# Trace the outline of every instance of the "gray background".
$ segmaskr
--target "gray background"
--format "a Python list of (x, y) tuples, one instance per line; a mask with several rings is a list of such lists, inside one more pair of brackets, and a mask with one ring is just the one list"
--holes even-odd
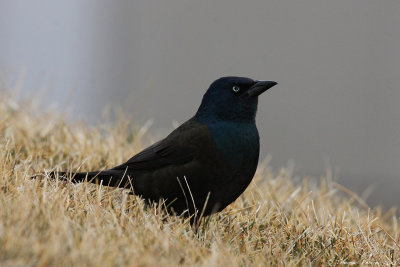
[(172, 129), (172, 121), (183, 122), (194, 114), (207, 87), (216, 78), (227, 75), (248, 76), (252, 78), (276, 80), (280, 83), (260, 98), (258, 125), (261, 134), (262, 156), (272, 155), (271, 165), (275, 170), (293, 160), (295, 175), (310, 175), (318, 178), (329, 167), (340, 169), (339, 182), (360, 193), (373, 184), (374, 190), (368, 201), (371, 205), (383, 203), (388, 207), (399, 204), (400, 172), (400, 4), (398, 0), (375, 0), (231, 1), (142, 0), (138, 1), (55, 1), (47, 0), (25, 1), (1, 0), (0, 5), (0, 83), (12, 91), (16, 80), (23, 80), (21, 94), (40, 94), (43, 103), (59, 103), (60, 108), (70, 110), (71, 119), (82, 118), (92, 123), (98, 122), (105, 105), (126, 110), (135, 122), (143, 123), (150, 118), (155, 120), (150, 132), (160, 136)]

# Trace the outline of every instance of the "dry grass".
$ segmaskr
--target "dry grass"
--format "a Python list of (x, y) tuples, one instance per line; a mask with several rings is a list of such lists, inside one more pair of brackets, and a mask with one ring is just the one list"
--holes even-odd
[(274, 172), (264, 165), (260, 167), (253, 182), (241, 197), (222, 212), (203, 221), (198, 232), (194, 231), (187, 220), (169, 216), (157, 207), (146, 207), (141, 199), (119, 190), (85, 184), (74, 185), (48, 179), (30, 180), (30, 175), (51, 168), (91, 170), (108, 167), (122, 162), (141, 149), (143, 129), (134, 129), (123, 118), (113, 127), (92, 128), (81, 124), (68, 124), (63, 117), (52, 112), (41, 113), (29, 102), (16, 103), (3, 92), (0, 104), (0, 266), (167, 266), (171, 265), (226, 266), (288, 265), (387, 264), (400, 265), (399, 237), (400, 226), (393, 210), (383, 215), (379, 208), (370, 210), (354, 193), (339, 194), (340, 188), (332, 182), (329, 173), (321, 179), (320, 185), (309, 183), (306, 179), (294, 184), (291, 172), (284, 169)]

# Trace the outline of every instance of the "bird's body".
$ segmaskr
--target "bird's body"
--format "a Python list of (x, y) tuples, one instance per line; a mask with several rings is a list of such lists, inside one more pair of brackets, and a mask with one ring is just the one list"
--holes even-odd
[(188, 214), (193, 214), (196, 210), (208, 215), (223, 209), (237, 198), (247, 187), (251, 181), (257, 168), (259, 153), (259, 137), (255, 122), (258, 95), (276, 84), (275, 82), (255, 81), (247, 78), (233, 77), (225, 77), (214, 82), (210, 87), (204, 97), (201, 105), (195, 116), (177, 128), (164, 139), (147, 148), (124, 163), (111, 169), (98, 172), (78, 173), (72, 174), (72, 182), (79, 182), (86, 180), (96, 181), (101, 180), (104, 185), (133, 188), (134, 193), (150, 201), (158, 201), (162, 198), (169, 208), (178, 214), (188, 210)]

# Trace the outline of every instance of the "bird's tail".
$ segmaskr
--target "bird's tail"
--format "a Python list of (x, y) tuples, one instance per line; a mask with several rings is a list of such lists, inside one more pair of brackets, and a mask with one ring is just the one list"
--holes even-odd
[(100, 184), (107, 186), (126, 188), (130, 188), (131, 186), (130, 179), (126, 172), (121, 170), (102, 170), (104, 171), (84, 172), (75, 172), (77, 173), (69, 172), (60, 172), (54, 171), (47, 174), (53, 178), (59, 177), (57, 178), (65, 180), (75, 183), (83, 182), (87, 181), (93, 183)]

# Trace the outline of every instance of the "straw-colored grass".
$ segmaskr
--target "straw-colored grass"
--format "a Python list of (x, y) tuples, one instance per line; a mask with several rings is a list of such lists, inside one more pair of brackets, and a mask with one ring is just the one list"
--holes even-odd
[(82, 123), (67, 123), (63, 117), (55, 112), (41, 112), (28, 101), (17, 102), (2, 92), (0, 103), (0, 266), (162, 266), (185, 265), (207, 266), (308, 265), (367, 264), (400, 264), (399, 221), (393, 210), (383, 214), (379, 208), (369, 209), (363, 201), (354, 194), (334, 183), (328, 172), (318, 185), (303, 179), (295, 183), (291, 172), (285, 169), (273, 171), (265, 164), (261, 164), (252, 183), (242, 196), (222, 212), (207, 218), (196, 232), (185, 219), (167, 215), (157, 206), (147, 207), (141, 199), (122, 190), (87, 184), (71, 184), (46, 177), (39, 179), (30, 179), (31, 175), (52, 169), (94, 170), (122, 163), (142, 148), (143, 136), (148, 136), (143, 128), (136, 128), (123, 119), (111, 126), (88, 127)]

